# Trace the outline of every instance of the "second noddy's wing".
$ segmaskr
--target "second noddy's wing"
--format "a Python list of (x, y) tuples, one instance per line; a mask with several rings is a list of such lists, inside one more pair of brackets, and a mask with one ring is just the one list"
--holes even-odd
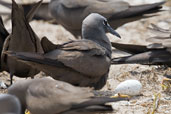
[(111, 63), (114, 64), (138, 64), (153, 65), (166, 65), (170, 66), (171, 64), (171, 58), (170, 60), (171, 55), (170, 51), (166, 49), (160, 49), (158, 50), (154, 50), (146, 52), (133, 55), (124, 57), (114, 58), (113, 58)]
[[(49, 3), (47, 2), (43, 2), (37, 10), (34, 16), (33, 15), (33, 19), (38, 20), (42, 20), (49, 21), (54, 19), (51, 15), (49, 11), (48, 6)], [(32, 3), (28, 4), (22, 4), (22, 5), (24, 9), (25, 14), (27, 14), (32, 8), (35, 4), (38, 4), (36, 3)]]
[[(43, 53), (43, 50), (41, 46), (40, 41), (36, 34), (34, 32), (29, 24), (28, 20), (31, 19), (34, 13), (34, 9), (35, 10), (40, 6), (41, 2), (40, 2), (37, 4), (35, 6), (30, 12), (27, 17), (24, 15), (24, 11), (22, 7), (23, 6), (18, 5), (14, 0), (12, 0), (12, 32), (6, 40), (4, 44), (2, 53), (8, 50), (19, 51), (30, 52), (34, 52)], [(12, 58), (11, 58), (6, 55), (2, 54), (1, 59), (2, 65), (2, 69), (5, 70), (10, 73), (11, 83), (12, 85), (12, 79), (13, 75), (20, 76), (18, 77), (23, 77), (32, 76), (38, 73), (39, 71), (36, 70), (27, 65), (20, 62), (18, 62)]]
[(136, 54), (145, 52), (149, 50), (146, 46), (142, 45), (127, 44), (117, 43), (111, 42), (112, 46), (113, 47), (119, 50), (132, 54)]
[[(30, 20), (34, 14), (38, 6), (39, 7), (41, 3), (41, 1), (37, 3), (33, 9), (28, 13), (27, 18), (27, 20), (25, 16), (24, 17), (24, 12), (22, 8), (22, 7), (16, 4), (14, 0), (13, 3), (13, 5), (12, 18), (13, 16), (12, 21), (13, 26), (12, 29), (12, 35), (9, 37), (14, 37), (9, 39), (13, 40), (9, 42), (11, 43), (7, 45), (11, 45), (6, 47), (10, 48), (13, 47), (12, 49), (15, 50), (28, 50), (34, 48), (35, 51), (39, 51), (43, 49), (41, 48), (39, 40), (36, 35), (33, 31), (28, 22), (28, 20)], [(30, 49), (26, 49), (22, 47), (26, 47)], [(18, 46), (18, 43), (20, 42), (20, 46)], [(22, 40), (23, 38), (24, 40), (24, 41)], [(24, 44), (24, 46), (21, 45)], [(28, 45), (28, 46), (25, 45), (29, 44)], [(16, 42), (17, 44), (15, 44)], [(5, 49), (4, 51), (6, 51)]]
[(24, 10), (24, 12), (26, 15), (27, 20), (29, 21), (33, 20), (32, 19), (35, 15), (37, 11), (40, 7), (42, 4), (42, 0), (38, 2), (33, 5), (30, 9), (30, 10), (27, 11), (29, 12), (25, 12)]
[[(2, 52), (3, 45), (5, 41), (5, 40), (9, 34), (7, 30), (5, 29), (1, 16), (0, 18), (0, 52)], [(32, 9), (28, 14), (27, 16), (28, 20), (31, 20), (37, 9), (41, 4), (42, 1), (41, 1), (37, 3), (36, 3), (34, 7), (33, 9), (32, 7)], [(9, 44), (7, 43), (5, 43), (5, 47), (8, 47)]]
[(112, 46), (116, 48), (117, 49), (133, 54), (134, 55), (123, 57), (115, 58), (112, 60), (112, 64), (135, 64), (135, 63), (139, 64), (156, 65), (166, 65), (170, 66), (171, 64), (171, 58), (170, 60), (171, 54), (171, 48), (170, 44), (171, 44), (170, 34), (171, 32), (169, 30), (165, 29), (163, 29), (153, 24), (152, 23), (152, 27), (154, 27), (149, 29), (156, 33), (160, 33), (159, 36), (157, 36), (147, 39), (147, 41), (156, 42), (154, 43), (146, 46), (136, 45), (128, 44), (124, 44), (112, 43)]
[[(36, 48), (35, 51), (37, 50), (41, 50), (42, 49), (38, 49), (42, 47), (37, 45), (39, 45), (39, 44), (37, 40), (39, 39), (33, 37), (37, 37), (33, 31), (28, 23), (29, 22), (24, 22), (27, 21), (24, 15), (24, 11), (22, 10), (21, 6), (19, 6), (14, 2), (16, 1), (13, 1), (13, 5), (12, 20), (13, 27), (12, 28), (12, 33), (6, 40), (4, 44), (3, 51), (4, 52), (8, 50), (10, 48), (12, 48), (12, 50), (27, 50), (23, 47), (31, 48), (29, 49)], [(4, 63), (5, 65), (6, 63), (6, 59), (8, 58), (4, 55), (3, 54), (1, 58)], [(34, 12), (32, 9), (31, 11), (27, 17), (29, 19), (31, 19)], [(20, 41), (20, 46), (18, 46), (18, 44)], [(26, 40), (21, 40), (23, 38)], [(41, 4), (41, 2), (37, 3), (40, 4)], [(28, 44), (28, 46), (24, 45), (27, 44)], [(12, 39), (11, 41), (11, 37), (13, 37)], [(23, 43), (26, 42), (28, 43)], [(24, 44), (23, 46), (21, 45)]]
[(160, 42), (153, 43), (146, 46), (144, 45), (129, 44), (128, 44), (117, 43), (111, 42), (112, 46), (119, 50), (126, 52), (130, 54), (138, 54), (153, 50), (156, 50), (165, 49), (170, 47), (171, 41), (170, 39), (167, 40), (163, 41), (162, 43)]

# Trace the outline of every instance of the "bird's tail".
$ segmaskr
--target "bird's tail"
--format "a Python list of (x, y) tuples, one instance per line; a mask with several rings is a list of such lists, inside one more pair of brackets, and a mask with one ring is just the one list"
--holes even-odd
[(126, 100), (128, 100), (128, 98), (118, 98), (102, 97), (95, 97), (93, 98), (88, 101), (83, 102), (83, 103), (75, 105), (73, 105), (69, 111), (65, 111), (65, 112), (69, 112), (77, 110), (78, 111), (82, 111), (83, 108), (85, 110), (83, 111), (90, 112), (109, 112), (113, 111), (113, 109), (111, 105), (106, 105), (106, 103), (115, 102)]
[(38, 64), (43, 64), (57, 67), (61, 67), (61, 68), (65, 67), (64, 64), (56, 59), (54, 60), (46, 58), (41, 54), (37, 53), (23, 52), (19, 52), (7, 51), (3, 53), (8, 54), (6, 55), (10, 56), (16, 59), (29, 65), (33, 66), (37, 63)]

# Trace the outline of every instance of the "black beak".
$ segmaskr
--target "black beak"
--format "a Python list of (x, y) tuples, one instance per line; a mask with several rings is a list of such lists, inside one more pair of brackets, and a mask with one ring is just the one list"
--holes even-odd
[(114, 30), (113, 29), (110, 25), (107, 25), (107, 28), (108, 32), (118, 37), (119, 38), (121, 38), (121, 36)]

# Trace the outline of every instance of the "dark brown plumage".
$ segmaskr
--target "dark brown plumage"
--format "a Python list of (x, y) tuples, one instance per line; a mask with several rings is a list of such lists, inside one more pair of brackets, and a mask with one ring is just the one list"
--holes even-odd
[(94, 13), (92, 13), (84, 19), (82, 29), (83, 39), (81, 40), (72, 41), (59, 45), (55, 45), (46, 38), (43, 38), (41, 42), (42, 46), (44, 50), (45, 54), (32, 53), (24, 52), (7, 52), (8, 55), (17, 58), (21, 60), (25, 63), (30, 65), (35, 68), (40, 69), (38, 70), (43, 71), (54, 78), (54, 79), (61, 80), (67, 82), (68, 82), (74, 85), (88, 87), (86, 86), (93, 87), (96, 89), (101, 89), (106, 83), (110, 66), (111, 56), (112, 51), (111, 48), (111, 44), (107, 36), (106, 37), (106, 32), (109, 32), (116, 36), (120, 37), (119, 34), (114, 31), (107, 22), (106, 18), (98, 14)]
[[(39, 38), (36, 35), (33, 31), (31, 27), (28, 22), (33, 15), (31, 14), (34, 13), (34, 9), (36, 9), (36, 7), (28, 13), (28, 17), (24, 16), (24, 12), (22, 8), (22, 7), (17, 5), (14, 0), (13, 0), (12, 9), (12, 32), (6, 39), (4, 44), (3, 49), (1, 57), (2, 69), (7, 71), (10, 73), (11, 81), (11, 85), (12, 83), (12, 79), (13, 75), (15, 75), (20, 77), (24, 77), (33, 76), (39, 72), (39, 71), (27, 65), (17, 61), (12, 58), (7, 56), (8, 55), (3, 54), (3, 52), (10, 50), (11, 51), (19, 51), (30, 52), (43, 53)], [(35, 5), (40, 6), (41, 2), (40, 2)]]

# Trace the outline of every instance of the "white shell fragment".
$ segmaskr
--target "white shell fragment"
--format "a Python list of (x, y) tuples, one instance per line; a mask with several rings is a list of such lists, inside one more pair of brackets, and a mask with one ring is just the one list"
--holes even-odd
[(114, 92), (117, 93), (129, 95), (129, 96), (140, 95), (141, 90), (142, 88), (142, 84), (137, 80), (127, 80), (123, 82), (122, 82), (116, 87)]
[(7, 87), (3, 81), (0, 81), (0, 88), (3, 89), (7, 89)]

